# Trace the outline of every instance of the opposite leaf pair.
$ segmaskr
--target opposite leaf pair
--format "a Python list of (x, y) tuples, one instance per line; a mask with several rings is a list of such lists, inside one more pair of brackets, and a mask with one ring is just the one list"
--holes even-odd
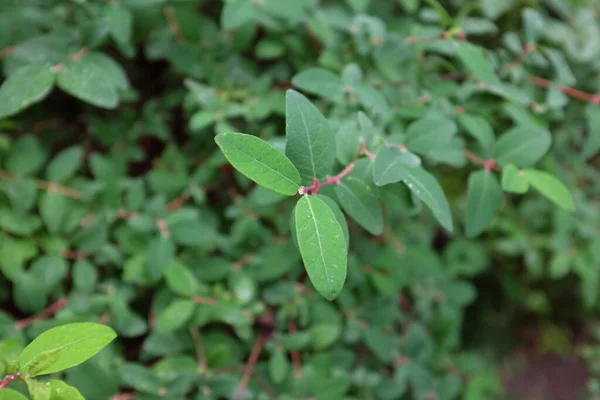
[[(116, 336), (115, 332), (109, 327), (101, 324), (91, 323), (73, 323), (50, 329), (39, 336), (23, 350), (16, 360), (4, 360), (0, 358), (5, 364), (6, 376), (2, 382), (2, 388), (10, 382), (16, 379), (26, 381), (32, 399), (67, 400), (84, 400), (77, 390), (61, 381), (55, 380), (48, 382), (42, 382), (31, 379), (37, 376), (53, 374), (81, 364), (93, 356), (110, 343)], [(22, 400), (26, 398), (19, 393), (9, 389), (1, 389), (0, 394), (0, 400)]]
[[(328, 300), (333, 300), (341, 291), (346, 275), (347, 253), (347, 240), (332, 208), (319, 196), (304, 195), (298, 202), (294, 215), (296, 228), (295, 232), (299, 248), (308, 274), (315, 288)], [(286, 156), (262, 139), (249, 135), (231, 132), (220, 134), (214, 139), (230, 163), (243, 174), (260, 185), (278, 193), (291, 196), (299, 192), (301, 185), (300, 173)]]

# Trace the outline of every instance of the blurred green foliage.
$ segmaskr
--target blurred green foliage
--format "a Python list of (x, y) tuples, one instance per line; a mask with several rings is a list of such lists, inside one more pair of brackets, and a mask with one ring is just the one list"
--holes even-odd
[[(0, 1), (0, 53), (3, 79), (0, 96), (0, 369), (42, 331), (64, 324), (87, 321), (108, 323), (120, 336), (97, 356), (61, 376), (90, 400), (133, 395), (138, 399), (270, 399), (483, 400), (504, 398), (499, 361), (511, 356), (523, 328), (535, 329), (534, 351), (564, 354), (581, 345), (574, 338), (596, 324), (600, 270), (600, 96), (600, 29), (598, 0), (426, 0), (67, 0)], [(290, 229), (295, 200), (256, 185), (231, 167), (213, 140), (219, 132), (243, 132), (264, 139), (281, 151), (286, 147), (286, 89), (304, 93), (325, 117), (335, 136), (335, 173), (354, 160), (356, 145), (386, 142), (406, 149), (443, 194), (430, 199), (402, 184), (376, 186), (390, 177), (382, 174), (375, 183), (370, 157), (359, 159), (349, 176), (375, 193), (383, 214), (382, 226), (350, 209), (332, 184), (318, 191), (344, 208), (350, 237), (345, 287), (332, 303), (318, 294), (308, 278)], [(581, 351), (593, 362), (598, 351), (598, 338), (591, 337)], [(592, 373), (588, 391), (598, 396), (599, 386)], [(26, 394), (26, 386), (17, 383), (9, 387)]]

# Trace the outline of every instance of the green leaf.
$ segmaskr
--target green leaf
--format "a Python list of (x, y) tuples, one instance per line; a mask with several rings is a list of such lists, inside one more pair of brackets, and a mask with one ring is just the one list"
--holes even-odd
[(343, 95), (344, 90), (344, 86), (339, 76), (323, 68), (309, 68), (294, 76), (291, 83), (296, 87), (305, 91), (316, 94), (322, 97), (332, 99), (336, 99)]
[(457, 132), (457, 127), (454, 121), (446, 118), (436, 117), (426, 117), (415, 122), (410, 125), (407, 130), (407, 135), (406, 146), (412, 151), (423, 154), (447, 145), (447, 144)]
[(496, 85), (500, 83), (493, 66), (486, 57), (483, 48), (464, 41), (455, 41), (454, 43), (456, 47), (457, 55), (474, 76), (480, 81), (489, 86)]
[(66, 219), (71, 208), (71, 201), (66, 197), (60, 194), (53, 192), (48, 192), (43, 194), (39, 203), (39, 209), (40, 215), (49, 232), (53, 234), (59, 233), (63, 228)]
[(347, 261), (346, 245), (342, 229), (337, 221), (334, 213), (324, 201), (314, 196), (303, 196), (298, 202), (295, 209), (296, 231), (300, 252), (309, 277), (318, 292), (330, 301), (336, 298), (341, 291), (346, 277)]
[(407, 177), (406, 169), (414, 167), (414, 163), (413, 156), (406, 151), (403, 151), (397, 147), (390, 147), (382, 146), (376, 156), (375, 162), (373, 164), (373, 178), (376, 185), (381, 186), (402, 181)]
[(52, 158), (46, 169), (46, 179), (52, 182), (60, 182), (65, 180), (72, 176), (79, 166), (81, 165), (84, 153), (81, 146), (72, 146), (62, 151)]
[(244, 0), (230, 0), (225, 2), (221, 15), (221, 26), (225, 29), (234, 29), (246, 24), (254, 19), (256, 11), (255, 6), (252, 1)]
[(330, 173), (335, 161), (336, 151), (335, 137), (326, 119), (316, 107), (303, 95), (293, 90), (288, 90), (286, 94), (286, 132), (287, 142), (285, 152), (287, 156), (299, 171), (303, 184), (310, 185), (315, 178), (320, 180), (324, 178)]
[(178, 299), (169, 304), (158, 316), (155, 322), (155, 332), (160, 335), (165, 335), (178, 329), (185, 325), (188, 322), (196, 308), (196, 304), (192, 300)]
[(597, 154), (600, 150), (600, 107), (594, 104), (589, 104), (586, 108), (586, 114), (588, 125), (587, 135), (587, 139), (583, 147), (582, 157), (588, 159)]
[(434, 9), (438, 15), (440, 19), (441, 24), (445, 27), (449, 27), (452, 23), (452, 19), (448, 13), (445, 9), (439, 2), (438, 0), (426, 0)]
[(56, 349), (61, 349), (60, 358), (49, 368), (39, 372), (38, 375), (50, 374), (71, 368), (84, 362), (93, 356), (110, 343), (116, 336), (115, 332), (108, 326), (95, 323), (74, 323), (53, 328), (44, 332), (25, 348), (18, 359), (22, 369), (26, 368), (42, 353)]
[(449, 205), (445, 195), (441, 187), (435, 178), (428, 172), (421, 168), (412, 168), (407, 170), (407, 176), (403, 181), (411, 191), (425, 203), (444, 228), (451, 232), (453, 231), (453, 225), (451, 213)]
[(11, 389), (7, 388), (0, 390), (0, 400), (28, 400), (27, 398), (20, 393)]
[(148, 244), (147, 257), (147, 264), (148, 277), (153, 281), (157, 280), (162, 276), (165, 269), (170, 266), (175, 256), (176, 247), (172, 240), (161, 236), (154, 239)]
[(199, 287), (199, 284), (195, 277), (185, 265), (176, 261), (171, 264), (169, 268), (165, 272), (165, 279), (168, 287), (175, 293), (182, 296), (189, 297), (195, 295)]
[(41, 372), (49, 368), (59, 360), (61, 350), (60, 348), (56, 348), (51, 350), (41, 353), (35, 357), (33, 361), (28, 365), (27, 369), (21, 368), (19, 372), (27, 374), (31, 376), (36, 376)]
[(480, 170), (471, 174), (468, 180), (468, 188), (466, 218), (466, 232), (467, 236), (472, 237), (479, 235), (493, 221), (501, 206), (503, 195), (502, 190), (493, 172), (484, 170)]
[(513, 164), (508, 164), (503, 168), (502, 175), (502, 187), (505, 191), (513, 193), (517, 193), (522, 194), (527, 192), (529, 188), (529, 183), (523, 172), (517, 169), (517, 167)]
[(115, 41), (121, 45), (126, 45), (130, 43), (133, 31), (133, 17), (130, 11), (119, 2), (112, 2), (106, 6), (106, 19), (108, 24), (109, 30)]
[(532, 186), (547, 198), (557, 205), (566, 210), (571, 211), (575, 210), (575, 205), (572, 195), (564, 184), (552, 175), (542, 171), (531, 169), (527, 169), (522, 172), (531, 186)]
[(353, 177), (347, 177), (335, 186), (335, 192), (338, 198), (342, 208), (346, 211), (348, 215), (373, 235), (380, 235), (383, 231), (383, 215), (381, 206), (377, 198), (369, 186), (357, 178)]
[(157, 394), (161, 387), (161, 383), (153, 373), (142, 365), (135, 363), (126, 363), (120, 371), (120, 376), (125, 384), (143, 393), (152, 393)]
[(339, 325), (332, 324), (326, 323), (319, 323), (312, 326), (310, 331), (314, 349), (318, 351), (324, 350), (334, 344), (341, 334), (341, 330)]
[(73, 283), (76, 289), (84, 293), (89, 293), (93, 292), (98, 280), (98, 272), (96, 266), (89, 261), (84, 259), (79, 259), (81, 260), (77, 260), (73, 267), (72, 274)]
[(359, 154), (361, 138), (357, 122), (353, 120), (345, 122), (339, 129), (336, 135), (336, 153), (338, 161), (344, 165), (350, 164), (357, 156)]
[(32, 135), (25, 135), (16, 140), (11, 149), (6, 161), (6, 167), (7, 171), (20, 175), (29, 175), (33, 174), (39, 170), (45, 161), (47, 156), (47, 152), (38, 139)]
[(532, 43), (536, 42), (542, 31), (544, 25), (544, 21), (542, 17), (539, 12), (531, 8), (524, 8), (522, 12), (523, 25), (525, 34), (525, 43)]
[(277, 350), (270, 355), (268, 366), (269, 370), (269, 374), (274, 383), (282, 383), (288, 374), (290, 364), (288, 359), (283, 351)]
[(330, 207), (342, 229), (343, 233), (346, 242), (346, 246), (348, 249), (350, 239), (349, 232), (345, 216), (338, 205), (334, 200), (327, 196), (319, 194), (319, 195), (315, 196), (322, 200)]
[(80, 59), (67, 62), (63, 65), (63, 69), (59, 72), (57, 82), (58, 86), (67, 93), (83, 101), (95, 106), (113, 110), (118, 104), (119, 98), (115, 82), (110, 70), (98, 62), (99, 57), (94, 57), (94, 54), (87, 54)]
[(45, 382), (39, 381), (32, 379), (25, 378), (28, 388), (29, 394), (32, 400), (50, 400), (51, 392), (50, 382)]
[(51, 400), (85, 400), (81, 394), (75, 387), (71, 386), (64, 382), (59, 380), (50, 380), (51, 396)]
[(475, 116), (468, 114), (463, 114), (459, 116), (459, 121), (465, 131), (470, 135), (477, 140), (483, 151), (485, 157), (490, 157), (493, 155), (495, 142), (495, 137), (494, 132), (491, 126), (484, 118)]
[(560, 279), (566, 276), (570, 272), (573, 256), (570, 251), (561, 251), (553, 256), (549, 266), (549, 274), (552, 279)]
[(42, 100), (49, 94), (53, 87), (56, 75), (47, 64), (29, 64), (18, 69), (7, 77), (7, 78), (0, 87), (0, 119), (11, 116)]
[(495, 157), (496, 161), (501, 165), (514, 164), (518, 167), (526, 167), (532, 165), (544, 156), (550, 148), (552, 139), (550, 133), (544, 130), (537, 130), (532, 127), (518, 126), (511, 129), (501, 136), (496, 144)]
[(291, 196), (297, 193), (301, 183), (299, 172), (289, 159), (274, 147), (256, 136), (230, 132), (217, 135), (215, 140), (227, 159), (237, 170), (258, 184), (278, 193)]

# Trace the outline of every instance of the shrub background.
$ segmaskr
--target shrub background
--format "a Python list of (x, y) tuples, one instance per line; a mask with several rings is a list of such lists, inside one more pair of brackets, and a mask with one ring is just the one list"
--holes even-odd
[[(600, 31), (597, 1), (520, 1), (315, 0), (201, 1), (131, 0), (103, 1), (5, 0), (0, 3), (0, 52), (3, 80), (0, 101), (0, 359), (9, 358), (45, 329), (67, 323), (89, 321), (108, 323), (120, 337), (95, 358), (66, 372), (65, 379), (87, 398), (188, 399), (503, 399), (507, 391), (536, 396), (533, 377), (525, 390), (510, 384), (522, 366), (543, 355), (573, 359), (580, 354), (590, 359), (589, 371), (542, 393), (543, 398), (573, 398), (587, 380), (585, 397), (598, 396), (595, 322), (597, 317), (600, 240), (598, 152), (600, 148)], [(336, 135), (336, 173), (353, 160), (346, 146), (366, 136), (408, 146), (439, 184), (450, 207), (442, 219), (419, 194), (402, 184), (375, 188), (366, 162), (351, 173), (374, 189), (385, 220), (381, 235), (372, 235), (356, 215), (347, 218), (350, 235), (347, 278), (339, 298), (329, 303), (311, 285), (289, 230), (294, 202), (252, 183), (228, 164), (213, 140), (217, 133), (235, 131), (261, 137), (281, 150), (285, 144), (286, 89), (302, 92), (322, 111)], [(557, 179), (534, 184), (525, 195), (515, 180), (522, 168), (533, 168)], [(470, 181), (488, 168), (498, 185), (477, 190)], [(334, 191), (319, 191), (338, 200)], [(449, 219), (455, 230), (442, 227)]]

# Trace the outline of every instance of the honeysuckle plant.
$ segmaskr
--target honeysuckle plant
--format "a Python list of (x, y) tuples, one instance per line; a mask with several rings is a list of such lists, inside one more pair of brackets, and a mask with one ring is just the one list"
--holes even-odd
[[(511, 382), (518, 368), (539, 354), (574, 354), (600, 312), (600, 231), (598, 154), (600, 150), (600, 32), (595, 1), (389, 0), (76, 0), (4, 0), (0, 2), (0, 356), (0, 398), (48, 398), (75, 398), (124, 400), (203, 399), (484, 400), (534, 396)], [(56, 355), (52, 349), (73, 325), (99, 323), (107, 342), (113, 330), (119, 337), (88, 361), (48, 375), (37, 375)], [(60, 332), (37, 355), (36, 369), (19, 370), (20, 352), (46, 332)], [(597, 393), (592, 377), (589, 394)]]
[[(214, 139), (229, 162), (244, 175), (266, 189), (287, 196), (300, 195), (292, 216), (292, 233), (311, 281), (320, 294), (329, 300), (335, 299), (342, 290), (347, 272), (347, 252), (350, 239), (345, 217), (341, 210), (372, 235), (381, 235), (384, 230), (384, 213), (379, 188), (402, 182), (416, 199), (424, 203), (443, 228), (451, 233), (454, 229), (450, 206), (442, 188), (434, 176), (424, 168), (420, 156), (447, 147), (454, 147), (454, 151), (463, 152), (484, 168), (469, 175), (465, 231), (468, 236), (480, 235), (493, 221), (502, 204), (503, 191), (522, 194), (527, 192), (530, 185), (560, 207), (571, 212), (574, 208), (574, 201), (568, 189), (553, 174), (529, 168), (519, 169), (516, 165), (531, 166), (549, 150), (549, 133), (533, 126), (512, 128), (496, 142), (491, 127), (482, 118), (463, 116), (461, 121), (472, 134), (480, 140), (484, 152), (496, 157), (484, 160), (464, 149), (462, 141), (455, 142), (458, 129), (456, 123), (442, 115), (425, 116), (407, 127), (406, 133), (392, 143), (383, 134), (355, 127), (340, 131), (336, 138), (326, 118), (305, 96), (294, 90), (286, 92), (286, 138), (284, 152), (256, 136), (232, 132), (219, 133)], [(475, 63), (473, 70), (483, 76), (484, 70), (493, 68), (479, 55), (479, 50), (471, 49), (463, 56), (465, 63)], [(312, 81), (304, 75), (304, 85), (319, 87), (328, 84), (313, 71)], [(323, 189), (333, 185), (333, 192), (327, 192), (337, 200), (327, 196)], [(337, 165), (341, 165), (337, 174), (331, 174)], [(500, 179), (495, 170), (503, 171)], [(368, 119), (363, 113), (358, 118)]]

